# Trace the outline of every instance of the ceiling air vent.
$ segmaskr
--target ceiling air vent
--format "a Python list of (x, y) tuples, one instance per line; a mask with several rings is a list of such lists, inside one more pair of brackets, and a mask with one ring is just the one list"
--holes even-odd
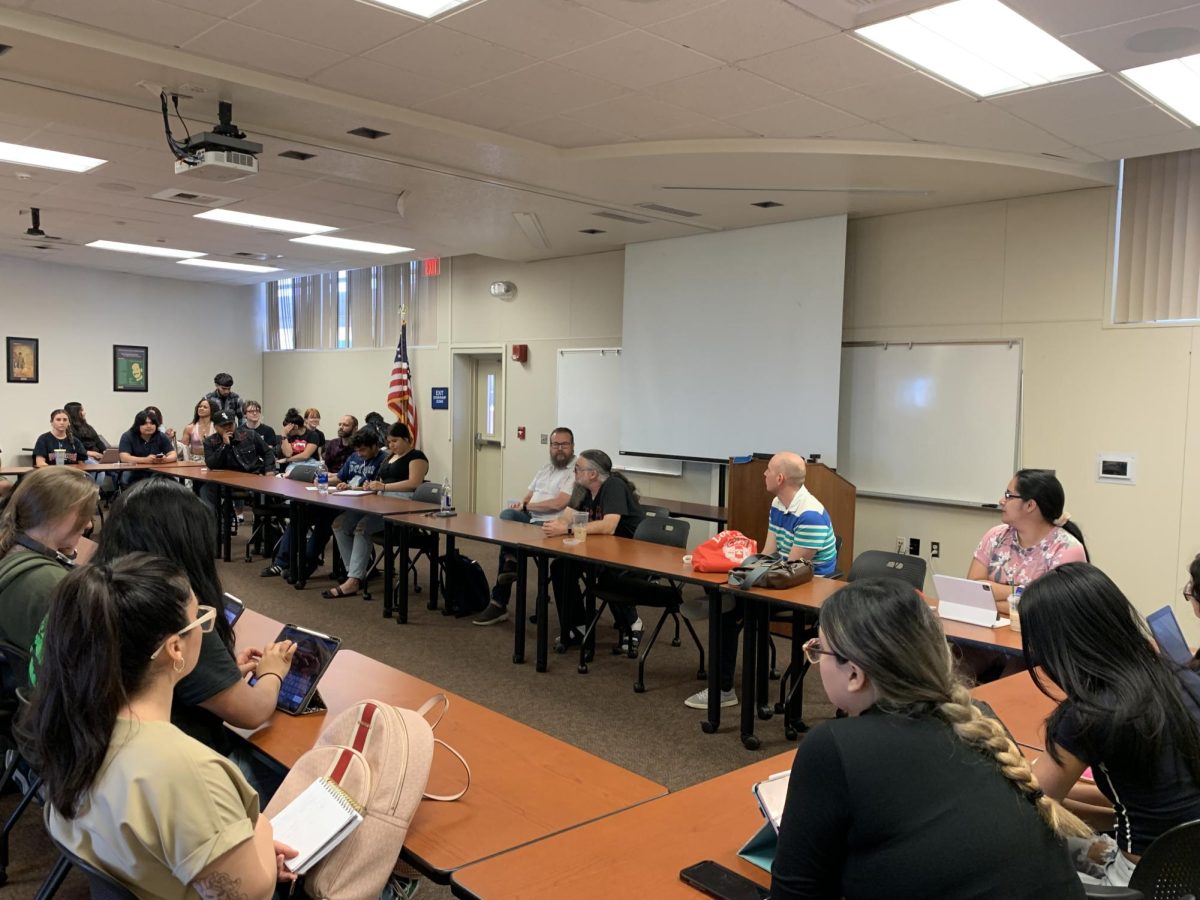
[(216, 208), (226, 206), (238, 202), (238, 198), (211, 195), (197, 192), (177, 189), (168, 189), (152, 195), (151, 199), (205, 208)]
[(363, 126), (351, 130), (347, 132), (348, 134), (361, 137), (372, 140), (375, 140), (389, 135), (390, 133)]
[(271, 258), (269, 254), (244, 251), (240, 251), (233, 254), (236, 257), (261, 261), (265, 261)]
[(767, 209), (779, 207), (783, 205), (779, 202), (771, 200), (762, 201), (753, 203), (750, 205), (763, 209)]
[(597, 212), (593, 213), (594, 216), (634, 224), (649, 224), (649, 220), (641, 219), (634, 217), (613, 212), (603, 211), (605, 212)]
[(589, 228), (586, 229), (581, 229), (580, 233), (591, 235), (601, 234), (606, 233), (603, 229)]
[(639, 208), (645, 209), (649, 211), (658, 212), (676, 216), (689, 218), (701, 216), (700, 213), (680, 209), (652, 202), (634, 204)]
[(304, 152), (296, 150), (288, 150), (278, 154), (279, 157), (289, 159), (301, 161), (306, 161), (315, 157), (316, 154)]

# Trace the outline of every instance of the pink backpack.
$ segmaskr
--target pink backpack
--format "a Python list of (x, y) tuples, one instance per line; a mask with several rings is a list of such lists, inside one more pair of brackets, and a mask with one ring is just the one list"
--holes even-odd
[[(327, 723), (313, 748), (299, 758), (263, 813), (271, 818), (318, 778), (326, 777), (338, 784), (362, 809), (364, 822), (304, 877), (305, 893), (315, 900), (377, 900), (399, 857), (408, 828), (422, 798), (450, 802), (464, 795), (470, 783), (470, 768), (460, 754), (434, 737), (432, 732), (450, 704), (446, 696), (439, 693), (415, 711), (368, 699), (343, 711)], [(425, 794), (436, 743), (443, 746), (462, 762), (467, 774), (467, 785), (458, 794), (439, 796)], [(424, 715), (440, 703), (444, 707), (433, 724)]]

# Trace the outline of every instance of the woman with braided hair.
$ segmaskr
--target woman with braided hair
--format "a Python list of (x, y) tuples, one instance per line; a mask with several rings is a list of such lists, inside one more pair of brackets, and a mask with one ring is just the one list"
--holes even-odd
[(959, 680), (938, 618), (912, 587), (894, 578), (857, 580), (828, 598), (820, 612), (820, 636), (804, 646), (807, 659), (819, 668), (829, 700), (850, 715), (818, 725), (801, 741), (793, 767), (772, 875), (772, 898), (797, 898), (940, 897), (1069, 898), (1085, 896), (1067, 854), (1065, 837), (1090, 834), (1090, 828), (1042, 792), (1032, 771), (1001, 724), (973, 704), (965, 684)]
[[(1024, 594), (1021, 607), (1023, 653), (1036, 685), (1050, 697), (1066, 697), (1046, 721), (1046, 753), (1035, 763), (1035, 771), (1049, 796), (1095, 806), (1086, 785), (1076, 785), (1085, 767), (1091, 767), (1097, 789), (1116, 810), (1116, 853), (1108, 860), (1099, 884), (1125, 885), (1146, 848), (1161, 834), (1183, 822), (1200, 819), (1200, 674), (1157, 654), (1143, 619), (1111, 579), (1089, 563), (1070, 563), (1052, 570), (1033, 582)], [(1048, 679), (1059, 689), (1053, 692), (1044, 683)], [(1109, 826), (1114, 811), (1106, 811)]]

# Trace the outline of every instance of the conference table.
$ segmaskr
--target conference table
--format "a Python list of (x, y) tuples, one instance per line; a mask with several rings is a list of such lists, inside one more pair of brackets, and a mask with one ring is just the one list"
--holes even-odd
[(737, 851), (765, 822), (752, 792), (753, 785), (776, 773), (790, 770), (795, 751), (788, 751), (682, 790), (458, 870), (450, 880), (455, 897), (483, 900), (520, 897), (524, 900), (552, 900), (587, 897), (650, 897), (656, 900), (698, 900), (702, 895), (679, 879), (680, 870), (708, 858), (765, 887), (770, 883), (770, 873), (738, 857)]
[[(1028, 672), (1020, 672), (972, 689), (972, 696), (989, 704), (1000, 721), (1004, 723), (1015, 740), (1020, 746), (1039, 753), (1044, 750), (1045, 742), (1044, 722), (1061, 700), (1044, 695), (1037, 687)], [(1048, 687), (1053, 691), (1055, 686), (1043, 677)]]
[[(277, 711), (266, 725), (252, 731), (240, 731), (259, 752), (288, 768), (314, 743), (327, 718), (366, 698), (414, 709), (436, 694), (445, 694), (451, 702), (434, 734), (462, 754), (472, 769), (470, 790), (455, 802), (422, 801), (407, 834), (403, 857), (433, 880), (444, 883), (461, 867), (667, 794), (665, 787), (421, 679), (351, 650), (342, 650), (335, 656), (318, 687), (329, 712), (295, 717)], [(434, 793), (455, 793), (463, 787), (465, 774), (459, 761), (439, 747), (435, 753), (427, 791)], [(234, 628), (240, 646), (261, 646), (277, 637), (282, 624), (247, 608)]]

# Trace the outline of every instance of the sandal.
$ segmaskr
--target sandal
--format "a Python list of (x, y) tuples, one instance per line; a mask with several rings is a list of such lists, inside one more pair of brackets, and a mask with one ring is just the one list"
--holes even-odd
[(342, 591), (340, 586), (322, 591), (321, 596), (326, 599), (333, 599), (356, 596), (360, 593), (357, 589), (349, 591)]

